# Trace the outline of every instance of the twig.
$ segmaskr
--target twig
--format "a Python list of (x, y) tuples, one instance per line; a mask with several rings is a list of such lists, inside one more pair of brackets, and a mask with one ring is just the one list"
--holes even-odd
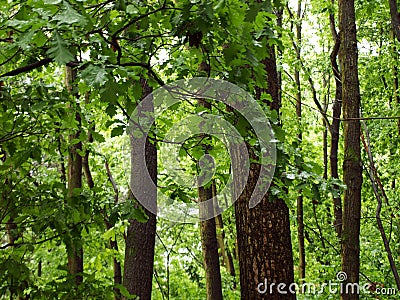
[(396, 283), (398, 289), (400, 289), (400, 279), (397, 268), (395, 264), (389, 242), (386, 235), (381, 218), (382, 200), (377, 188), (375, 178), (377, 174), (370, 145), (370, 139), (368, 129), (364, 121), (361, 121), (363, 126), (366, 138), (362, 134), (362, 140), (366, 151), (368, 155), (371, 173), (370, 171), (369, 175), (374, 193), (378, 202), (378, 205), (376, 211), (376, 217), (378, 228), (380, 232), (388, 258)]

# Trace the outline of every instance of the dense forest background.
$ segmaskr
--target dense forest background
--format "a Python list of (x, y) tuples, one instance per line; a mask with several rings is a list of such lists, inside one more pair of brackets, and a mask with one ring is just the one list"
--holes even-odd
[[(339, 299), (396, 299), (400, 284), (397, 268), (400, 263), (400, 201), (398, 192), (400, 163), (400, 100), (399, 79), (400, 17), (397, 0), (273, 0), (208, 0), (105, 0), (38, 0), (16, 1), (0, 0), (0, 299)], [(186, 98), (156, 117), (157, 101), (150, 96), (161, 87), (180, 79), (212, 78), (232, 83), (253, 97), (252, 103), (264, 111), (261, 122), (274, 133), (274, 163), (263, 161), (263, 145), (254, 126), (243, 111), (205, 96)], [(246, 154), (235, 144), (227, 146), (223, 139), (183, 125), (182, 120), (195, 116), (199, 127), (204, 116), (211, 114), (225, 120), (240, 133)], [(167, 195), (170, 207), (189, 204), (200, 207), (200, 212), (214, 217), (187, 220), (157, 217), (139, 202), (138, 193), (154, 204), (159, 192)], [(216, 167), (204, 184), (190, 188), (175, 180), (171, 171), (175, 168), (192, 178), (202, 175), (200, 165), (212, 155)], [(143, 99), (149, 99), (140, 116), (156, 119), (145, 135), (129, 131), (131, 118)], [(174, 148), (168, 148), (163, 140), (177, 123), (179, 130), (194, 133)], [(219, 204), (205, 201), (218, 195), (231, 179), (232, 187), (222, 214), (218, 214)], [(358, 283), (365, 288), (356, 293), (340, 289), (338, 283)], [(271, 183), (265, 178), (257, 185), (264, 167), (275, 172)], [(233, 173), (235, 162), (247, 167), (248, 174)], [(292, 282), (299, 287), (294, 295), (288, 288)], [(268, 187), (268, 193), (257, 194), (259, 186)], [(284, 283), (283, 294), (276, 286)], [(169, 156), (177, 157), (176, 166)], [(252, 207), (250, 198), (259, 204)]]

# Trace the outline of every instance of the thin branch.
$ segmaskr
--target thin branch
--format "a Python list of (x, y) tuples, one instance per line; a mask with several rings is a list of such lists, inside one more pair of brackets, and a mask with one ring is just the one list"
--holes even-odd
[(385, 249), (386, 250), (391, 269), (393, 273), (396, 283), (398, 289), (400, 289), (400, 279), (397, 268), (394, 261), (393, 256), (387, 236), (384, 229), (380, 214), (381, 214), (382, 204), (382, 200), (377, 187), (376, 183), (376, 179), (377, 174), (371, 150), (369, 133), (365, 122), (362, 122), (366, 138), (366, 140), (362, 134), (362, 141), (364, 145), (366, 151), (368, 155), (370, 167), (371, 172), (369, 172), (371, 182), (375, 196), (378, 202), (378, 205), (376, 211), (376, 219), (379, 231), (381, 235)]
[(165, 9), (165, 1), (164, 3), (161, 7), (157, 9), (144, 14), (134, 18), (122, 27), (115, 31), (112, 35), (112, 39), (117, 39), (118, 34), (119, 34), (140, 20), (145, 18), (149, 16)]
[(107, 172), (108, 178), (112, 185), (114, 190), (115, 195), (114, 200), (115, 203), (118, 203), (119, 192), (118, 187), (113, 177), (109, 167), (108, 161), (109, 160), (105, 159), (105, 167)]
[(152, 76), (157, 82), (160, 86), (164, 86), (165, 84), (163, 80), (158, 76), (152, 68), (150, 64), (146, 63), (138, 62), (129, 62), (125, 63), (120, 63), (119, 66), (137, 66), (145, 68)]
[[(329, 131), (331, 127), (328, 119), (318, 99), (317, 93), (315, 87), (314, 82), (310, 74), (310, 70), (305, 65), (302, 58), (298, 56), (298, 60), (302, 69), (306, 76), (310, 86), (313, 97), (313, 100), (322, 116), (328, 126)], [(293, 46), (295, 50), (296, 54), (300, 53), (299, 47), (294, 40), (292, 36), (290, 36), (292, 43)], [(291, 8), (287, 5), (286, 7), (288, 11), (289, 15), (292, 19), (294, 18), (293, 14), (290, 9)]]

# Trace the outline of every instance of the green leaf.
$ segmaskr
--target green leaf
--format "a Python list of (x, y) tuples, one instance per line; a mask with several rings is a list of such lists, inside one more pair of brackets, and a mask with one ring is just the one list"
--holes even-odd
[(63, 6), (64, 8), (62, 12), (54, 17), (54, 20), (58, 20), (60, 25), (61, 24), (73, 24), (75, 23), (83, 26), (87, 24), (87, 21), (85, 17), (80, 14), (74, 9), (73, 10), (72, 6), (65, 1), (63, 1)]
[(105, 139), (103, 135), (97, 132), (93, 131), (92, 134), (92, 135), (94, 139), (95, 140), (101, 143), (105, 142)]
[(129, 4), (126, 8), (126, 12), (131, 15), (135, 15), (139, 13), (139, 10), (133, 5)]
[(144, 223), (148, 221), (148, 217), (143, 210), (139, 209), (134, 209), (132, 213), (132, 217), (138, 221), (139, 222)]
[(106, 83), (108, 79), (107, 76), (108, 74), (104, 68), (97, 66), (93, 65), (89, 65), (81, 74), (81, 76), (86, 83), (90, 86), (94, 87), (98, 87), (102, 86)]
[(121, 284), (116, 284), (115, 286), (120, 292), (123, 297), (127, 299), (133, 299), (137, 297), (135, 295), (131, 295), (127, 289), (126, 288), (126, 287)]
[(237, 57), (240, 52), (240, 46), (239, 46), (235, 44), (232, 44), (222, 50), (225, 59), (227, 63), (229, 63)]
[(111, 137), (113, 137), (117, 136), (122, 135), (125, 129), (125, 126), (116, 126), (118, 127), (114, 127), (111, 132)]
[(261, 5), (259, 3), (255, 3), (255, 4), (250, 5), (248, 11), (247, 9), (245, 20), (249, 22), (254, 22), (259, 12), (261, 11), (260, 8)]
[(48, 50), (47, 53), (50, 57), (54, 59), (58, 64), (63, 65), (64, 65), (74, 60), (74, 55), (70, 52), (66, 46), (67, 44), (62, 38), (56, 30), (53, 37), (53, 47)]
[(225, 0), (220, 0), (214, 8), (215, 12), (216, 11), (224, 7), (225, 7)]

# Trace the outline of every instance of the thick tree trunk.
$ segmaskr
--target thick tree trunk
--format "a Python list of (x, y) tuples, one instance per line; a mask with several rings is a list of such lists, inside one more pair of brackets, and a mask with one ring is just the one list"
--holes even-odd
[[(348, 283), (358, 283), (359, 279), (360, 229), (361, 201), (362, 169), (360, 151), (360, 123), (359, 119), (360, 99), (358, 72), (358, 60), (354, 0), (339, 0), (339, 25), (341, 42), (339, 56), (342, 74), (342, 88), (344, 123), (344, 151), (343, 174), (344, 182), (347, 186), (344, 195), (344, 200), (342, 236), (342, 271), (347, 274), (347, 280), (343, 283), (349, 287)], [(342, 290), (341, 299), (359, 299), (358, 293), (352, 291), (352, 287)]]
[[(268, 298), (269, 299), (294, 299), (297, 297), (288, 290), (289, 285), (294, 282), (292, 248), (290, 230), (289, 211), (285, 202), (281, 199), (271, 199), (269, 194), (265, 195), (259, 204), (253, 208), (249, 209), (249, 200), (257, 182), (260, 165), (252, 163), (250, 167), (249, 177), (243, 192), (239, 196), (234, 190), (235, 204), (235, 210), (239, 257), (241, 292), (241, 298), (247, 300)], [(273, 101), (269, 103), (271, 109), (278, 110), (280, 106), (278, 94), (279, 89), (274, 48), (267, 49), (270, 57), (263, 61), (267, 74), (268, 88), (267, 92), (272, 96)], [(246, 178), (246, 174), (236, 174), (234, 178), (234, 185), (239, 186), (242, 179)], [(233, 151), (233, 159), (240, 159), (241, 154), (237, 151)], [(257, 97), (261, 94), (261, 90), (257, 89)], [(250, 148), (250, 157), (255, 157)]]
[[(124, 285), (131, 294), (138, 296), (142, 300), (151, 299), (155, 241), (156, 229), (156, 216), (137, 203), (137, 208), (141, 207), (145, 212), (148, 217), (148, 221), (144, 223), (132, 219), (128, 228), (126, 240), (124, 275), (123, 281)], [(157, 177), (157, 152), (155, 143), (150, 141), (146, 136), (139, 138), (131, 136), (131, 188), (149, 189), (142, 193), (147, 197), (146, 202), (156, 205), (157, 191), (144, 182), (142, 174), (148, 171), (153, 181), (156, 183)], [(141, 144), (140, 139), (146, 139), (146, 149), (145, 158), (146, 156), (147, 171), (136, 166), (142, 165), (138, 161), (142, 160), (142, 153), (140, 149), (137, 149), (136, 145)], [(151, 90), (144, 79), (140, 79), (143, 91), (143, 98), (149, 94)], [(154, 107), (147, 107), (143, 109), (150, 112), (154, 111)], [(133, 197), (132, 192), (129, 196)]]
[[(68, 269), (70, 274), (75, 276), (75, 281), (76, 285), (82, 284), (83, 276), (82, 278), (83, 268), (83, 248), (81, 238), (81, 228), (78, 224), (74, 224), (74, 226), (71, 230), (71, 238), (70, 242), (67, 246), (68, 260)], [(77, 153), (82, 150), (82, 142), (77, 143), (72, 145), (70, 143), (68, 158), (68, 198), (67, 203), (70, 201), (74, 194), (74, 190), (82, 188), (82, 157)], [(66, 75), (65, 80), (66, 86), (70, 93), (73, 93), (73, 83), (76, 77), (76, 71), (66, 65)], [(72, 102), (71, 107), (75, 115), (75, 119), (78, 125), (78, 129), (69, 135), (69, 142), (75, 139), (79, 138), (81, 132), (80, 128), (81, 124), (81, 117), (79, 112), (75, 111), (75, 104)]]

